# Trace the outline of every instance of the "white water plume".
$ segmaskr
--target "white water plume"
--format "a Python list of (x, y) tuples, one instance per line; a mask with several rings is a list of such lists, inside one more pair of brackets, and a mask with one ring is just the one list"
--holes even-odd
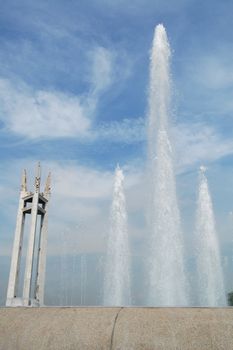
[(205, 173), (205, 168), (201, 166), (199, 176), (199, 190), (197, 203), (196, 220), (195, 236), (197, 252), (197, 284), (198, 290), (197, 292), (200, 306), (226, 306), (226, 299), (220, 255), (219, 246), (217, 235), (214, 215), (212, 202)]
[(130, 291), (130, 271), (129, 242), (127, 224), (127, 218), (126, 205), (123, 185), (124, 179), (123, 172), (118, 165), (115, 172), (114, 188), (110, 219), (110, 229), (107, 247), (107, 254), (105, 268), (104, 293), (104, 305), (109, 306), (121, 306), (130, 305), (131, 300)]
[(169, 136), (169, 122), (171, 91), (170, 64), (170, 49), (166, 33), (164, 26), (160, 24), (156, 27), (151, 55), (149, 107), (148, 130), (148, 172), (149, 194), (150, 198), (148, 211), (149, 215), (150, 246), (149, 267), (149, 289), (148, 304), (152, 306), (168, 306), (187, 305), (186, 280), (184, 270), (183, 238), (180, 220), (180, 215), (177, 201), (175, 176), (173, 162), (173, 151)]

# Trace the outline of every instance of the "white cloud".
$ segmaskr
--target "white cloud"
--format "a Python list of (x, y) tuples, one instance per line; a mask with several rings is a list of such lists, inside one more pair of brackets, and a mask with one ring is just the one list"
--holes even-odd
[(196, 80), (200, 83), (205, 87), (211, 89), (222, 89), (227, 88), (233, 86), (233, 69), (232, 60), (228, 61), (225, 57), (221, 57), (221, 55), (212, 54), (214, 55), (203, 56), (199, 62), (198, 66), (195, 68), (196, 72), (195, 76)]
[(93, 95), (80, 96), (76, 96), (56, 91), (35, 91), (27, 85), (21, 82), (16, 82), (14, 84), (8, 80), (0, 78), (0, 119), (4, 124), (5, 129), (18, 135), (26, 137), (30, 139), (39, 138), (78, 137), (82, 140), (94, 141), (99, 139), (114, 142), (134, 143), (145, 140), (145, 120), (142, 118), (128, 119), (126, 118), (121, 121), (117, 121), (99, 124), (96, 128), (93, 128), (93, 119), (96, 111), (98, 100), (98, 95), (111, 80), (103, 72), (103, 82), (97, 73), (92, 83), (94, 88)]
[[(0, 77), (0, 118), (6, 130), (30, 139), (41, 138), (77, 137), (81, 139), (95, 140), (98, 136), (98, 131), (93, 130), (93, 122), (98, 111), (98, 106), (100, 98), (105, 91), (113, 84), (115, 85), (115, 92), (131, 73), (129, 58), (125, 56), (123, 52), (119, 55), (112, 51), (100, 46), (96, 46), (88, 52), (88, 71), (86, 72), (88, 88), (85, 94), (75, 95), (68, 92), (64, 92), (57, 90), (41, 90), (35, 89), (24, 82), (16, 79), (4, 79)], [(121, 127), (116, 123), (113, 125), (102, 125), (100, 132), (100, 137), (109, 135), (113, 135), (114, 140), (123, 138), (127, 138), (126, 132), (127, 120), (122, 123), (123, 128), (120, 132)], [(113, 127), (119, 130), (113, 134)], [(126, 64), (122, 66), (122, 58)], [(129, 131), (132, 136), (132, 129)]]
[(113, 53), (109, 50), (103, 47), (98, 46), (89, 52), (89, 55), (91, 63), (91, 68), (89, 80), (93, 90), (93, 94), (95, 95), (101, 93), (111, 85), (113, 81), (113, 73), (114, 57)]
[[(71, 164), (67, 163), (64, 165), (56, 163), (46, 164), (46, 168), (50, 167), (52, 170), (52, 184), (53, 200), (54, 211), (57, 217), (57, 209), (55, 211), (55, 206), (57, 207), (57, 202), (61, 203), (65, 203), (65, 205), (59, 205), (61, 212), (65, 213), (69, 219), (74, 223), (77, 217), (91, 219), (92, 223), (96, 220), (108, 222), (108, 216), (109, 212), (108, 207), (111, 201), (113, 188), (114, 172), (103, 170), (98, 170), (94, 168), (82, 166), (75, 164)], [(125, 188), (128, 192), (141, 182), (140, 171), (134, 166), (130, 165), (123, 167), (125, 174)], [(60, 209), (58, 209), (58, 220), (60, 221), (61, 216)], [(95, 232), (98, 227), (98, 223), (94, 230)], [(136, 203), (132, 203), (134, 209)], [(77, 220), (77, 225), (79, 221)]]
[(185, 79), (184, 83), (192, 81), (199, 84), (200, 88), (210, 89), (213, 94), (216, 90), (220, 90), (231, 88), (233, 87), (233, 73), (232, 52), (231, 47), (225, 43), (218, 43), (217, 41), (214, 51), (207, 48), (208, 49), (204, 51), (194, 51), (184, 64)]
[(89, 116), (94, 108), (93, 104), (89, 105), (79, 97), (74, 96), (55, 91), (34, 91), (29, 87), (24, 84), (14, 84), (7, 80), (0, 79), (0, 105), (1, 113), (0, 117), (8, 130), (19, 135), (31, 138), (45, 137), (50, 138), (56, 137), (79, 136), (85, 136), (90, 126)]
[(86, 56), (87, 58), (86, 65), (83, 65), (85, 73), (87, 77), (88, 87), (86, 91), (79, 95), (75, 95), (66, 91), (35, 89), (24, 82), (14, 78), (8, 79), (4, 79), (0, 77), (0, 118), (7, 130), (14, 133), (31, 139), (38, 138), (46, 138), (71, 137), (76, 136), (80, 138), (90, 136), (89, 133), (93, 119), (97, 112), (98, 104), (101, 94), (115, 82), (113, 74), (113, 71), (121, 72), (125, 75), (125, 67), (120, 69), (116, 56), (112, 51), (100, 46), (96, 46), (89, 50)]
[(71, 198), (73, 197), (77, 198), (90, 199), (103, 199), (109, 196), (110, 192), (111, 192), (112, 176), (111, 172), (107, 172), (100, 171), (83, 166), (69, 165), (66, 164), (65, 166), (53, 164), (52, 166), (54, 174), (53, 182), (54, 184), (54, 190), (57, 195)]
[(140, 142), (145, 140), (145, 132), (146, 134), (145, 126), (145, 118), (136, 118), (128, 119), (126, 118), (121, 121), (117, 121), (105, 123), (99, 125), (97, 130), (93, 132), (93, 139), (97, 139), (106, 140), (112, 142), (120, 142), (128, 144)]
[(185, 111), (185, 115), (189, 114), (192, 119), (195, 112), (195, 117), (200, 121), (204, 120), (208, 122), (208, 117), (219, 119), (225, 117), (232, 118), (233, 108), (232, 94), (233, 84), (233, 57), (231, 47), (225, 43), (219, 43), (217, 42), (214, 50), (207, 47), (204, 53), (202, 50), (193, 47), (191, 52), (182, 62), (182, 68), (179, 77), (176, 78), (178, 82), (180, 95), (179, 98), (183, 105), (180, 110)]
[(99, 98), (103, 98), (101, 94), (106, 93), (112, 96), (116, 96), (132, 73), (135, 58), (130, 55), (123, 47), (111, 48), (105, 48), (101, 46), (97, 46), (88, 51), (89, 72), (88, 72), (86, 77), (87, 81), (90, 85), (91, 93), (93, 97), (97, 96)]
[(173, 129), (173, 133), (176, 149), (177, 168), (179, 172), (182, 172), (199, 165), (215, 161), (223, 157), (228, 155), (233, 154), (233, 143), (232, 139), (227, 138), (220, 134), (215, 128), (202, 123), (198, 123), (194, 124), (190, 123), (191, 124), (179, 124)]
[[(103, 48), (96, 48), (93, 60), (93, 68), (91, 72), (89, 83), (91, 87), (89, 93), (82, 96), (78, 96), (58, 91), (35, 90), (21, 81), (16, 81), (12, 82), (6, 79), (0, 78), (0, 119), (3, 123), (6, 130), (30, 139), (41, 138), (77, 137), (81, 140), (95, 141), (99, 139), (114, 142), (132, 143), (142, 141), (145, 137), (145, 122), (143, 118), (128, 119), (126, 118), (121, 121), (102, 123), (93, 128), (93, 121), (97, 110), (98, 102), (101, 93), (115, 81), (112, 75), (112, 68), (111, 53)], [(129, 73), (127, 68), (122, 74), (122, 79), (126, 79)], [(120, 69), (117, 64), (116, 69), (120, 77)]]
[[(199, 165), (202, 163), (207, 163), (215, 161), (233, 153), (233, 142), (231, 138), (227, 137), (220, 133), (216, 126), (203, 123), (180, 123), (174, 126), (173, 126), (171, 131), (174, 145), (176, 160), (176, 165), (179, 172), (182, 172)], [(92, 134), (93, 140), (96, 139), (106, 140), (112, 142), (132, 143), (141, 142), (146, 142), (146, 136), (147, 132), (146, 127), (146, 118), (138, 118), (136, 119), (125, 119), (120, 122), (116, 122), (106, 123), (99, 126), (97, 131)]]

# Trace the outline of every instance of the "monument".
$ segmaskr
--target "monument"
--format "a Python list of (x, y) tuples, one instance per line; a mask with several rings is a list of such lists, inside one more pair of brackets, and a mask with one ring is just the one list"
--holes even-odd
[[(34, 188), (34, 192), (29, 192), (27, 188), (27, 177), (25, 169), (22, 178), (19, 203), (13, 247), (7, 294), (6, 306), (42, 306), (44, 303), (44, 286), (45, 274), (46, 254), (48, 222), (48, 205), (50, 194), (51, 174), (49, 174), (46, 182), (45, 189), (43, 193), (40, 192), (41, 179), (41, 170), (40, 163), (38, 163), (35, 179)], [(24, 274), (23, 289), (22, 297), (18, 295), (19, 276), (20, 272), (22, 250), (24, 241), (24, 233), (26, 217), (30, 215), (31, 219), (28, 241), (25, 270)], [(35, 277), (33, 280), (33, 268), (35, 265)], [(37, 231), (37, 224), (40, 216), (39, 228)], [(35, 243), (37, 238), (38, 240), (37, 248)]]

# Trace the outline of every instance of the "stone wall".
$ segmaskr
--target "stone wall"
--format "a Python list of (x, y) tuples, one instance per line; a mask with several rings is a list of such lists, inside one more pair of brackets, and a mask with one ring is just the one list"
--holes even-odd
[(0, 350), (84, 350), (88, 349), (103, 350), (107, 349), (124, 350), (198, 350), (233, 350), (233, 308), (227, 308), (77, 308), (73, 307), (67, 308), (63, 307), (57, 308), (24, 308), (0, 308)]

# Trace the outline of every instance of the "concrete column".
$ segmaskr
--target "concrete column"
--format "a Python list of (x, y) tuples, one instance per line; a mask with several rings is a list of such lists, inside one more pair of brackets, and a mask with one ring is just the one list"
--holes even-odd
[(21, 255), (22, 251), (23, 235), (25, 218), (25, 214), (23, 212), (24, 205), (25, 203), (23, 198), (28, 194), (27, 190), (26, 179), (26, 171), (24, 170), (22, 178), (20, 196), (16, 224), (14, 241), (13, 246), (11, 264), (8, 284), (7, 295), (6, 306), (11, 306), (13, 303), (13, 299), (16, 298), (17, 294), (18, 281), (20, 266)]
[(28, 245), (25, 270), (24, 281), (23, 293), (23, 297), (25, 305), (29, 305), (30, 296), (31, 290), (32, 275), (33, 267), (34, 254), (35, 240), (36, 235), (37, 219), (38, 205), (39, 193), (35, 192), (33, 196), (33, 199), (31, 213), (31, 225), (29, 234)]
[(37, 223), (38, 205), (39, 201), (40, 185), (40, 164), (38, 164), (37, 173), (35, 180), (35, 191), (33, 196), (31, 212), (31, 225), (29, 234), (28, 245), (25, 270), (24, 280), (23, 295), (24, 305), (30, 305), (30, 299), (31, 289), (32, 279), (33, 265), (34, 257), (35, 243), (36, 233)]
[(6, 305), (10, 307), (12, 299), (16, 297), (18, 284), (18, 280), (20, 264), (22, 250), (23, 232), (25, 219), (25, 215), (23, 214), (24, 200), (21, 198), (26, 194), (22, 192), (21, 192), (20, 196), (18, 212), (15, 232), (15, 236), (13, 246), (11, 263), (9, 279), (7, 293), (7, 298)]
[(43, 247), (43, 231), (45, 215), (41, 215), (41, 222), (40, 226), (39, 239), (37, 257), (36, 277), (35, 286), (35, 293), (34, 297), (36, 301), (37, 300), (39, 304), (39, 306), (42, 306), (43, 304), (43, 294), (41, 300), (41, 288), (43, 288), (42, 284), (41, 286), (42, 281), (43, 283), (41, 273), (42, 275), (41, 266), (44, 254)]
[(44, 194), (44, 198), (48, 201), (45, 205), (45, 209), (46, 211), (44, 215), (42, 220), (40, 241), (38, 255), (38, 267), (36, 280), (35, 299), (39, 301), (39, 305), (42, 306), (44, 305), (44, 288), (45, 284), (46, 262), (47, 245), (48, 223), (48, 205), (51, 192), (51, 174), (49, 173), (46, 183)]

